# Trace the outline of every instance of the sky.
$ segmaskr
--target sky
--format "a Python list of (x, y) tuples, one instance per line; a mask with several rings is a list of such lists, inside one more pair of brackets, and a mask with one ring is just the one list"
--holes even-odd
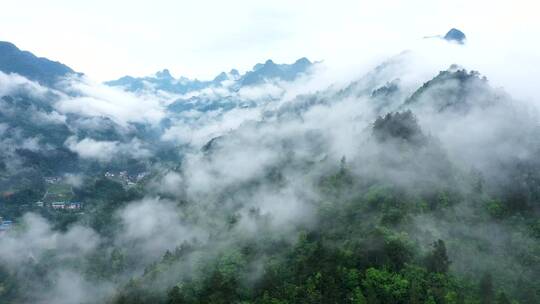
[(376, 57), (382, 58), (400, 52), (424, 36), (443, 34), (453, 27), (463, 30), (470, 41), (480, 42), (498, 50), (502, 60), (540, 55), (540, 40), (531, 37), (540, 37), (540, 22), (536, 15), (540, 9), (540, 2), (532, 0), (491, 1), (470, 1), (464, 0), (442, 1), (427, 0), (333, 1), (231, 0), (227, 1), (121, 0), (74, 1), (70, 0), (1, 0), (0, 19), (0, 40), (9, 41), (38, 55), (62, 62), (94, 79), (101, 81), (114, 79), (125, 75), (142, 76), (152, 74), (167, 67), (175, 77), (183, 76), (202, 79), (212, 78), (220, 72), (236, 68), (242, 71), (248, 70), (256, 63), (270, 58), (277, 62), (292, 62), (304, 56), (312, 60), (321, 60), (339, 66), (358, 64)]

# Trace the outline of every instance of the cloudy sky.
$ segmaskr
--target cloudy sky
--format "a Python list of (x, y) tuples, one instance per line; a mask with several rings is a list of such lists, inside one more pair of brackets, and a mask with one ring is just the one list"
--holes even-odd
[(443, 34), (453, 26), (463, 30), (471, 41), (481, 42), (498, 50), (508, 50), (500, 57), (531, 56), (540, 53), (537, 37), (540, 37), (540, 22), (537, 17), (540, 6), (536, 0), (491, 1), (424, 1), (420, 0), (404, 1), (332, 1), (232, 0), (228, 1), (116, 0), (71, 1), (67, 0), (2, 0), (0, 15), (0, 40), (6, 40), (42, 56), (61, 61), (97, 80), (106, 80), (129, 74), (138, 76), (150, 74), (160, 69), (169, 68), (174, 76), (209, 78), (221, 71), (233, 68), (248, 69), (255, 63), (271, 58), (278, 62), (290, 62), (302, 56), (337, 65), (355, 64), (376, 56), (386, 56), (400, 51), (423, 36)]

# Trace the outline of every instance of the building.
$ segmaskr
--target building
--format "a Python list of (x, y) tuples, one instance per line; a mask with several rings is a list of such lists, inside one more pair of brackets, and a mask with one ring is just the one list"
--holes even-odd
[(9, 231), (12, 227), (13, 222), (10, 220), (4, 220), (0, 218), (0, 233), (3, 233)]
[(77, 210), (82, 209), (83, 205), (81, 202), (70, 202), (56, 201), (58, 202), (53, 202), (51, 205), (52, 208), (58, 210)]
[(52, 208), (55, 209), (65, 209), (66, 207), (66, 203), (64, 202), (53, 202), (51, 205)]
[(82, 205), (83, 206), (81, 202), (71, 202), (67, 204), (66, 208), (70, 210), (75, 210), (82, 209)]
[(61, 181), (61, 177), (51, 176), (53, 177), (46, 177), (44, 178), (46, 183), (53, 184), (59, 183)]
[(139, 173), (136, 178), (137, 182), (141, 181), (144, 178), (149, 174), (146, 172), (141, 172), (143, 173)]

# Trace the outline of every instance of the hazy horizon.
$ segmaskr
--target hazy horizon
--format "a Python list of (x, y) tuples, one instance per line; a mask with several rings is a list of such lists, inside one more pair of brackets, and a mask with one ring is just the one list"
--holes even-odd
[(277, 62), (289, 63), (301, 57), (324, 61), (331, 66), (344, 67), (381, 59), (415, 45), (425, 36), (442, 35), (452, 27), (462, 29), (471, 41), (484, 46), (492, 46), (494, 51), (503, 56), (533, 57), (540, 52), (539, 44), (532, 37), (540, 35), (540, 23), (534, 15), (540, 6), (532, 1), (453, 1), (449, 3), (438, 1), (410, 1), (406, 2), (380, 1), (373, 3), (357, 1), (340, 1), (330, 4), (319, 1), (234, 1), (225, 3), (216, 1), (199, 1), (188, 4), (175, 1), (94, 1), (85, 3), (61, 0), (47, 1), (5, 0), (1, 12), (0, 40), (13, 42), (20, 48), (63, 63), (99, 81), (115, 79), (125, 75), (144, 76), (166, 68), (176, 77), (184, 76), (192, 78), (209, 79), (221, 72), (236, 68), (242, 71), (249, 70), (256, 63), (271, 59)]

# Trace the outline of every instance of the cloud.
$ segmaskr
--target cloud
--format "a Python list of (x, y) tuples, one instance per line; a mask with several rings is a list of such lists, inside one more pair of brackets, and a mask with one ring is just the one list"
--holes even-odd
[(284, 91), (285, 90), (276, 83), (271, 82), (267, 82), (256, 86), (249, 86), (240, 88), (238, 92), (239, 97), (245, 99), (249, 100), (270, 99), (270, 100), (280, 98)]
[(37, 124), (55, 124), (59, 125), (66, 124), (66, 121), (67, 117), (55, 111), (48, 113), (40, 111), (36, 111), (32, 113), (31, 112), (32, 118), (32, 120)]
[(155, 192), (167, 194), (172, 195), (177, 197), (181, 197), (184, 193), (184, 180), (181, 174), (173, 171), (170, 171), (165, 173), (162, 177), (152, 180), (152, 181), (148, 188)]
[(244, 123), (251, 121), (259, 121), (262, 117), (261, 108), (235, 108), (228, 111), (217, 111), (214, 113), (198, 113), (198, 117), (190, 120), (182, 118), (177, 119), (173, 121), (172, 126), (164, 130), (161, 139), (165, 141), (175, 141), (181, 143), (193, 145), (195, 147), (201, 147), (214, 137), (217, 137), (236, 129)]
[(152, 155), (151, 151), (146, 148), (143, 142), (135, 138), (133, 138), (130, 142), (122, 143), (118, 141), (98, 141), (88, 137), (81, 140), (79, 140), (74, 136), (67, 138), (65, 146), (72, 151), (78, 154), (81, 158), (98, 160), (104, 162), (110, 161), (116, 157), (123, 155), (127, 155), (134, 158), (147, 158)]
[(54, 275), (55, 284), (49, 289), (43, 292), (43, 294), (35, 295), (38, 299), (38, 303), (51, 303), (64, 304), (81, 303), (100, 302), (105, 301), (110, 296), (114, 294), (114, 285), (110, 282), (105, 281), (97, 282), (85, 280), (79, 273), (69, 270), (64, 270)]
[(84, 185), (84, 175), (80, 174), (79, 174), (67, 173), (69, 174), (65, 174), (63, 178), (63, 182), (70, 185), (74, 187), (82, 187), (80, 186)]
[(16, 269), (21, 263), (25, 263), (29, 260), (39, 261), (47, 251), (54, 250), (62, 259), (76, 258), (81, 257), (93, 250), (99, 244), (100, 238), (95, 232), (83, 226), (75, 225), (63, 233), (54, 231), (51, 225), (45, 219), (38, 215), (31, 213), (24, 215), (21, 221), (21, 226), (23, 230), (5, 235), (0, 238), (0, 260)]
[[(55, 231), (47, 220), (38, 215), (28, 212), (21, 220), (16, 231), (12, 231), (0, 237), (0, 264), (9, 268), (11, 272), (18, 275), (26, 287), (24, 291), (25, 299), (29, 299), (33, 303), (86, 303), (90, 301), (102, 301), (113, 293), (113, 284), (106, 280), (95, 281), (87, 279), (81, 272), (81, 267), (84, 263), (85, 259), (97, 249), (102, 240), (99, 235), (89, 228), (77, 224), (70, 227), (64, 232)], [(38, 275), (33, 271), (34, 267), (41, 267), (45, 270)]]
[(36, 82), (31, 81), (24, 77), (14, 73), (8, 74), (0, 71), (0, 97), (2, 96), (16, 94), (20, 92), (24, 92), (29, 94), (35, 98), (45, 98), (45, 96), (50, 89), (44, 87), (40, 85)]
[(84, 78), (67, 79), (63, 84), (65, 90), (71, 94), (56, 102), (55, 107), (62, 113), (70, 113), (77, 114), (88, 117), (106, 117), (114, 121), (121, 126), (126, 126), (129, 122), (134, 122), (154, 124), (158, 123), (165, 115), (163, 106), (166, 101), (158, 95), (137, 95), (124, 91), (120, 89), (92, 82)]
[(119, 142), (113, 141), (97, 141), (90, 138), (85, 138), (79, 141), (75, 137), (71, 137), (66, 141), (66, 145), (71, 151), (75, 152), (82, 158), (96, 159), (102, 161), (108, 161), (112, 159), (118, 150)]
[(138, 262), (142, 265), (147, 262), (160, 257), (167, 249), (172, 250), (177, 246), (185, 241), (190, 241), (196, 239), (203, 241), (207, 238), (207, 234), (202, 230), (190, 225), (182, 219), (182, 212), (174, 202), (152, 198), (147, 198), (140, 201), (134, 202), (130, 204), (125, 208), (119, 211), (117, 215), (123, 227), (123, 229), (117, 234), (116, 242), (122, 245), (133, 249), (140, 260)]

